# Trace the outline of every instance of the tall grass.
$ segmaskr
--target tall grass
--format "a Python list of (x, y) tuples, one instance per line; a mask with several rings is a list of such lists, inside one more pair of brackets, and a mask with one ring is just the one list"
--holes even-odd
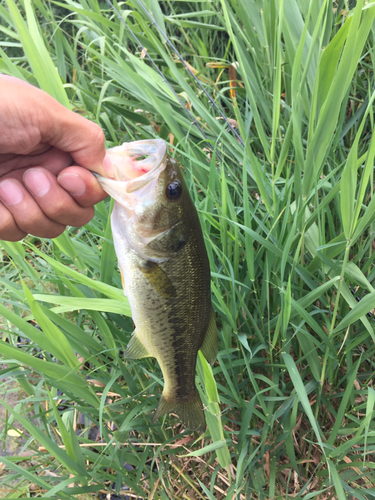
[(110, 202), (97, 204), (95, 219), (82, 229), (73, 228), (54, 240), (25, 239), (22, 243), (3, 243), (0, 313), (5, 317), (0, 348), (4, 364), (1, 377), (18, 381), (23, 390), (15, 410), (3, 402), (8, 410), (2, 440), (18, 421), (29, 437), (24, 446), (26, 454), (4, 458), (3, 484), (18, 478), (18, 494), (28, 496), (32, 488), (48, 497), (69, 498), (74, 495), (113, 491), (149, 499), (226, 498), (373, 498), (375, 494), (374, 461), (374, 318), (372, 312), (375, 301), (373, 168), (375, 151), (373, 102), (375, 51), (375, 3), (317, 0), (225, 0), (144, 2), (246, 144), (242, 146), (135, 0), (114, 4), (223, 159), (219, 161), (161, 76), (149, 65), (127, 29), (105, 3), (89, 0), (59, 2), (3, 0), (0, 6), (0, 70), (40, 86), (66, 105), (103, 126), (109, 147), (125, 141), (161, 137), (171, 143), (170, 153), (181, 161), (200, 216), (211, 266), (213, 302), (219, 328), (220, 350), (214, 369), (198, 362), (197, 379), (206, 410), (208, 430), (202, 437), (183, 431), (173, 415), (152, 426), (149, 418), (158, 401), (162, 377), (153, 359), (125, 362), (121, 356), (133, 329), (127, 300), (122, 294), (109, 225)]

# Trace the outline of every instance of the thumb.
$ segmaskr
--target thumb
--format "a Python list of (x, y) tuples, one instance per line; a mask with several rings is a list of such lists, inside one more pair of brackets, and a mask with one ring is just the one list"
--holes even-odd
[(88, 169), (106, 177), (114, 177), (114, 172), (112, 164), (109, 158), (106, 154), (105, 145), (105, 138), (102, 129), (95, 123), (67, 109), (55, 100), (53, 100), (53, 107), (58, 109), (50, 109), (50, 116), (53, 116), (53, 120), (47, 120), (50, 129), (42, 131), (43, 138), (50, 144), (61, 150), (69, 153), (77, 165)]

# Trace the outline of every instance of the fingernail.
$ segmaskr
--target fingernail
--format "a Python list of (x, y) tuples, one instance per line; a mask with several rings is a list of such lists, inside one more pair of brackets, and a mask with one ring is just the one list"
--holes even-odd
[(0, 183), (0, 198), (5, 204), (10, 206), (15, 205), (20, 202), (23, 198), (23, 192), (21, 188), (17, 184), (17, 183), (11, 180), (5, 180)]
[(31, 169), (26, 171), (23, 177), (24, 182), (26, 186), (32, 195), (39, 197), (45, 196), (50, 189), (51, 185), (50, 181), (44, 172), (40, 170), (36, 169)]
[(115, 172), (114, 167), (111, 160), (110, 159), (108, 154), (105, 155), (103, 162), (103, 167), (107, 173), (109, 177), (114, 178), (115, 178)]
[(74, 196), (80, 196), (84, 194), (86, 190), (86, 184), (80, 176), (76, 174), (68, 173), (62, 175), (58, 177), (58, 181), (61, 186), (69, 193)]

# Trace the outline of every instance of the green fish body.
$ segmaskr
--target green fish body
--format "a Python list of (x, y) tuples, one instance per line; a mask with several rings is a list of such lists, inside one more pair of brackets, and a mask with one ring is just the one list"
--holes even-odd
[[(125, 353), (127, 359), (136, 359), (151, 356), (157, 359), (164, 377), (164, 387), (159, 404), (153, 418), (153, 422), (166, 413), (176, 412), (188, 429), (202, 431), (206, 426), (202, 405), (195, 383), (195, 371), (199, 348), (211, 364), (217, 356), (217, 331), (211, 303), (209, 263), (197, 212), (190, 196), (177, 161), (167, 155), (165, 142), (161, 140), (150, 140), (124, 144), (108, 152), (116, 170), (116, 180), (99, 178), (101, 185), (115, 200), (112, 222), (113, 238), (123, 280), (124, 290), (128, 298), (134, 323), (136, 327)], [(136, 159), (146, 156), (142, 161)]]

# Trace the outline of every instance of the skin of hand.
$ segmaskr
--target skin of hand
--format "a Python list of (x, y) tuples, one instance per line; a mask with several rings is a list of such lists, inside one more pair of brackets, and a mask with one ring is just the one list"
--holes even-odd
[(94, 214), (93, 206), (107, 196), (90, 170), (106, 177), (113, 177), (111, 161), (106, 156), (104, 134), (99, 126), (76, 113), (70, 111), (46, 93), (17, 78), (0, 75), (0, 240), (15, 241), (21, 240), (29, 233), (38, 237), (52, 238), (61, 234), (67, 225), (81, 226), (90, 221)]

